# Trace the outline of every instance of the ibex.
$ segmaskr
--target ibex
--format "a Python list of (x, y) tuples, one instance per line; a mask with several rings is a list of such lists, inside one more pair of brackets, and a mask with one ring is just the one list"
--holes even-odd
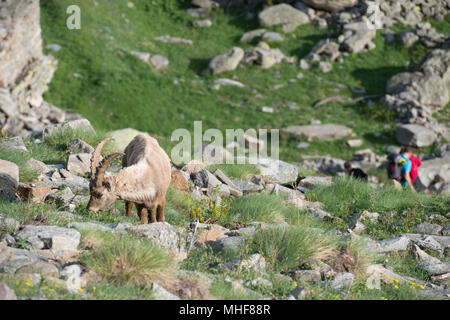
[[(126, 148), (124, 153), (114, 153), (106, 156), (100, 163), (101, 151), (105, 143), (113, 139), (108, 138), (101, 141), (94, 150), (91, 161), (90, 199), (86, 209), (96, 212), (104, 209), (117, 200), (124, 200), (127, 215), (131, 217), (133, 204), (137, 206), (138, 215), (142, 223), (148, 223), (149, 217), (151, 222), (164, 221), (165, 196), (171, 180), (171, 167), (169, 157), (154, 138), (146, 134), (140, 134), (133, 139)], [(105, 177), (105, 171), (114, 159), (123, 155), (122, 168), (117, 174)]]

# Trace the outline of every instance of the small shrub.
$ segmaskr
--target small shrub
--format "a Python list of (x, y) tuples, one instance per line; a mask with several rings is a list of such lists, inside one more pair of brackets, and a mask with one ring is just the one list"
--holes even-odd
[(169, 274), (173, 268), (172, 258), (166, 252), (150, 242), (130, 236), (117, 236), (112, 234), (100, 233), (88, 233), (89, 237), (100, 238), (101, 245), (95, 249), (84, 254), (81, 258), (82, 263), (97, 273), (112, 284), (121, 286), (126, 285), (149, 285), (156, 280), (167, 280)]

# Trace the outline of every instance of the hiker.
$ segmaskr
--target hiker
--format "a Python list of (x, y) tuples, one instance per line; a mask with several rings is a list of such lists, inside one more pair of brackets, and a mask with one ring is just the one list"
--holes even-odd
[(411, 190), (415, 192), (411, 179), (411, 172), (412, 164), (409, 158), (412, 154), (412, 147), (404, 147), (400, 150), (400, 154), (392, 154), (388, 155), (389, 163), (388, 171), (388, 175), (396, 187), (410, 187)]
[(409, 148), (412, 154), (409, 158), (409, 161), (410, 159), (412, 165), (411, 172), (411, 181), (413, 185), (415, 181), (418, 176), (418, 169), (422, 164), (420, 160), (413, 154), (413, 149), (409, 147), (406, 148)]
[(345, 162), (344, 167), (347, 172), (350, 176), (361, 180), (368, 181), (368, 176), (362, 169), (356, 168), (352, 168), (352, 164), (349, 162)]

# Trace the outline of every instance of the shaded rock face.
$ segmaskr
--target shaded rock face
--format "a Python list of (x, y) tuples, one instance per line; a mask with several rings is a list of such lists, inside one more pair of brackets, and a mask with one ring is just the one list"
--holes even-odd
[(440, 157), (428, 160), (423, 161), (421, 166), (418, 171), (419, 175), (414, 184), (417, 189), (422, 191), (427, 189), (436, 191), (440, 188), (443, 183), (450, 182), (450, 154), (444, 157)]
[(280, 25), (283, 27), (283, 31), (288, 32), (295, 30), (298, 25), (305, 24), (309, 22), (309, 17), (304, 13), (287, 4), (281, 4), (269, 7), (260, 12), (259, 17), (260, 23), (264, 26), (275, 26)]
[(6, 32), (0, 34), (0, 39), (2, 42), (2, 49), (0, 52), (0, 87), (9, 87), (15, 83), (16, 79), (20, 76), (22, 71), (29, 63), (34, 58), (42, 58), (42, 44), (40, 22), (40, 12), (39, 1), (17, 0), (2, 1), (0, 5), (1, 12), (0, 23)]
[(303, 0), (304, 3), (316, 9), (318, 9), (328, 11), (333, 11), (333, 12), (342, 10), (353, 6), (357, 4), (358, 0)]
[(408, 124), (400, 126), (397, 130), (396, 135), (397, 140), (400, 144), (407, 145), (413, 145), (418, 147), (422, 147), (429, 146), (435, 142), (437, 138), (437, 136), (435, 132), (423, 126), (414, 124)]

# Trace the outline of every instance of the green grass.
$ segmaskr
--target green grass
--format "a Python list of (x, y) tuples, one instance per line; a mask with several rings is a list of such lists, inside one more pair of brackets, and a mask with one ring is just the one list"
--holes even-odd
[(243, 180), (250, 180), (251, 176), (255, 175), (260, 173), (257, 167), (253, 165), (249, 164), (234, 164), (230, 165), (223, 164), (219, 165), (212, 165), (208, 167), (209, 171), (213, 172), (218, 169), (220, 169), (226, 175), (230, 178), (232, 179)]
[(221, 278), (214, 280), (211, 286), (210, 291), (213, 296), (220, 300), (258, 300), (262, 298), (255, 294), (250, 293), (246, 291), (233, 288), (232, 284), (228, 282)]
[(166, 280), (173, 269), (173, 262), (170, 256), (166, 252), (150, 242), (129, 236), (118, 236), (110, 233), (92, 232), (83, 233), (84, 243), (88, 243), (93, 246), (90, 251), (82, 255), (80, 260), (85, 266), (94, 271), (110, 283), (119, 286), (130, 285), (145, 286), (150, 285), (154, 280), (162, 281)]
[[(392, 187), (386, 186), (382, 188), (375, 188), (364, 182), (355, 179), (343, 178), (336, 178), (330, 187), (320, 186), (316, 188), (311, 192), (307, 194), (307, 198), (312, 201), (321, 201), (324, 205), (324, 209), (333, 215), (346, 220), (355, 213), (360, 213), (364, 210), (381, 213), (378, 222), (374, 223), (369, 221), (364, 221), (367, 227), (367, 233), (375, 238), (385, 238), (392, 235), (397, 235), (401, 233), (414, 232), (416, 225), (426, 220), (426, 212), (434, 211), (443, 214), (447, 214), (450, 198), (443, 196), (430, 196), (423, 193), (415, 193), (407, 189), (398, 190)], [(390, 213), (395, 210), (395, 215)]]
[(271, 227), (259, 231), (254, 235), (250, 247), (250, 251), (261, 254), (275, 271), (287, 271), (296, 269), (311, 259), (326, 259), (330, 257), (336, 249), (336, 239), (328, 234), (324, 233), (319, 230), (301, 227)]
[[(295, 78), (301, 69), (296, 66), (283, 63), (268, 70), (240, 66), (237, 70), (213, 77), (206, 73), (208, 59), (236, 45), (247, 49), (253, 44), (239, 44), (241, 33), (260, 27), (257, 18), (246, 21), (240, 12), (226, 14), (220, 9), (212, 16), (213, 28), (194, 28), (190, 17), (184, 11), (190, 6), (188, 1), (136, 0), (134, 9), (128, 8), (125, 2), (98, 0), (96, 5), (81, 1), (82, 30), (69, 30), (65, 28), (65, 8), (72, 3), (68, 0), (41, 2), (41, 20), (45, 44), (58, 43), (64, 48), (55, 55), (60, 64), (45, 98), (56, 105), (80, 113), (91, 121), (95, 127), (104, 131), (130, 127), (155, 135), (167, 151), (175, 144), (168, 139), (174, 129), (183, 128), (193, 131), (193, 120), (203, 120), (203, 130), (210, 128), (226, 129), (275, 128), (306, 124), (313, 118), (326, 123), (347, 124), (364, 142), (362, 148), (370, 148), (378, 153), (384, 153), (384, 143), (393, 144), (395, 125), (392, 114), (387, 112), (378, 104), (370, 108), (363, 103), (331, 103), (312, 110), (312, 105), (320, 99), (338, 94), (346, 98), (354, 96), (349, 87), (364, 89), (370, 94), (384, 93), (387, 79), (400, 72), (410, 70), (422, 57), (427, 49), (420, 45), (406, 49), (397, 44), (386, 44), (380, 31), (375, 39), (376, 49), (366, 53), (348, 56), (342, 64), (336, 63), (330, 73), (324, 75), (314, 68), (302, 71), (305, 77), (278, 90), (271, 90), (274, 86)], [(291, 34), (285, 35), (286, 41), (277, 46), (287, 55), (303, 58), (319, 40), (325, 38), (330, 30), (320, 30), (312, 25), (303, 25)], [(352, 149), (343, 147), (343, 141), (318, 143), (314, 141), (308, 149), (296, 149), (297, 142), (281, 140), (280, 157), (288, 161), (298, 161), (303, 154), (326, 154), (345, 159), (351, 159)], [(152, 68), (129, 54), (133, 49), (167, 56), (170, 61), (169, 67), (161, 74), (154, 72)], [(210, 88), (215, 78), (234, 76), (248, 86), (244, 88), (223, 87), (217, 91)], [(194, 46), (166, 44), (155, 41), (155, 37), (167, 34), (192, 39)], [(269, 115), (260, 111), (262, 106), (273, 106), (278, 113)], [(449, 20), (432, 23), (441, 30), (448, 30)], [(298, 106), (298, 110), (290, 110), (286, 107), (293, 102)], [(375, 138), (373, 132), (382, 132), (382, 137)], [(338, 84), (345, 84), (337, 94)], [(390, 129), (384, 129), (385, 124), (391, 125)], [(76, 72), (82, 77), (73, 77)], [(399, 26), (395, 31), (403, 31)]]

